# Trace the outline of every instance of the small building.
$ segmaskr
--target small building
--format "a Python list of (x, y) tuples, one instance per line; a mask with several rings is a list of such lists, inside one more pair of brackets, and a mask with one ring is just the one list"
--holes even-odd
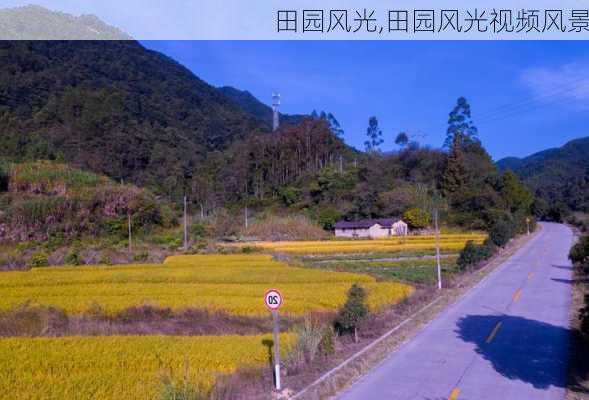
[(380, 238), (394, 236), (403, 236), (408, 234), (408, 225), (403, 221), (399, 219), (364, 219), (366, 220), (350, 221), (340, 221), (335, 224), (335, 236), (338, 237), (361, 238)]

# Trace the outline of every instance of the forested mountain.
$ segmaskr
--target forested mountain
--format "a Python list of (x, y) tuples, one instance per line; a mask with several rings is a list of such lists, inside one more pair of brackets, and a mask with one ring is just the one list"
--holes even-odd
[(143, 186), (176, 203), (186, 194), (193, 214), (198, 211), (202, 219), (210, 218), (219, 235), (237, 234), (240, 226), (236, 219), (246, 205), (251, 212), (303, 213), (328, 228), (339, 218), (387, 217), (400, 215), (408, 210), (418, 208), (427, 213), (446, 204), (444, 219), (447, 223), (485, 230), (499, 220), (523, 221), (532, 199), (513, 174), (500, 174), (477, 137), (466, 99), (460, 98), (449, 115), (447, 145), (445, 149), (432, 149), (413, 142), (399, 141), (402, 150), (385, 155), (379, 150), (383, 135), (376, 116), (368, 117), (367, 152), (350, 149), (342, 139), (343, 129), (331, 113), (316, 112), (291, 124), (283, 123), (278, 131), (271, 133), (268, 117), (269, 109), (248, 93), (226, 88), (220, 91), (204, 82), (178, 63), (133, 41), (68, 42), (60, 41), (0, 42), (0, 159), (18, 163), (40, 160), (50, 160), (106, 175), (116, 181)]
[(38, 41), (28, 42), (9, 41), (0, 43), (0, 156), (16, 161), (45, 158), (63, 160), (76, 166), (140, 185), (153, 187), (172, 196), (182, 194), (196, 171), (211, 151), (224, 151), (235, 141), (257, 131), (268, 131), (269, 127), (249, 115), (220, 91), (201, 80), (186, 68), (162, 54), (148, 50), (135, 41)]
[(524, 181), (537, 195), (545, 200), (552, 206), (558, 206), (581, 211), (589, 212), (589, 137), (574, 140), (567, 143), (563, 147), (545, 150), (521, 159), (511, 157), (500, 160), (496, 163), (500, 169), (511, 169), (521, 177)]
[[(230, 86), (224, 86), (219, 88), (220, 91), (230, 98), (236, 103), (245, 111), (255, 118), (265, 122), (268, 126), (272, 126), (273, 114), (272, 108), (262, 102), (246, 90), (240, 90)], [(280, 123), (291, 124), (296, 124), (302, 121), (307, 116), (301, 115), (290, 115), (280, 113)]]

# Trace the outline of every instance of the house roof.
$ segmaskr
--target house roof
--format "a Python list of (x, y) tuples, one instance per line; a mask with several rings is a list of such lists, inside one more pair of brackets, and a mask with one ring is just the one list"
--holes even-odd
[(366, 219), (354, 221), (338, 221), (335, 225), (335, 229), (367, 229), (376, 224), (378, 224), (386, 228), (391, 228), (393, 224), (399, 221), (399, 219), (387, 218), (382, 219)]

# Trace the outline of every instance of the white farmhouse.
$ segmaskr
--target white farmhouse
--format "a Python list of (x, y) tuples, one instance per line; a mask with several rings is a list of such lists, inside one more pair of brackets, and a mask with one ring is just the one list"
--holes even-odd
[(366, 238), (380, 238), (385, 237), (407, 235), (408, 231), (408, 226), (404, 221), (397, 219), (365, 219), (367, 220), (349, 221), (340, 221), (335, 224), (335, 237)]

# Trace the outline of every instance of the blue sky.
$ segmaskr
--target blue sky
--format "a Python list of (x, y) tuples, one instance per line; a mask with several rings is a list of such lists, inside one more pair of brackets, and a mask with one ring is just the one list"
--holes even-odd
[(383, 150), (395, 149), (394, 138), (401, 131), (407, 131), (424, 143), (438, 148), (443, 142), (448, 114), (459, 96), (466, 96), (472, 107), (473, 117), (481, 139), (495, 160), (509, 155), (522, 156), (550, 147), (559, 146), (576, 137), (589, 136), (589, 44), (585, 42), (512, 41), (480, 42), (466, 41), (432, 42), (418, 41), (396, 42), (292, 41), (288, 42), (270, 41), (155, 41), (142, 43), (175, 59), (214, 86), (230, 85), (248, 91), (268, 104), (273, 90), (282, 93), (282, 111), (286, 113), (308, 113), (314, 109), (330, 111), (337, 117), (345, 131), (345, 141), (361, 149), (369, 116), (377, 116), (385, 138)]

